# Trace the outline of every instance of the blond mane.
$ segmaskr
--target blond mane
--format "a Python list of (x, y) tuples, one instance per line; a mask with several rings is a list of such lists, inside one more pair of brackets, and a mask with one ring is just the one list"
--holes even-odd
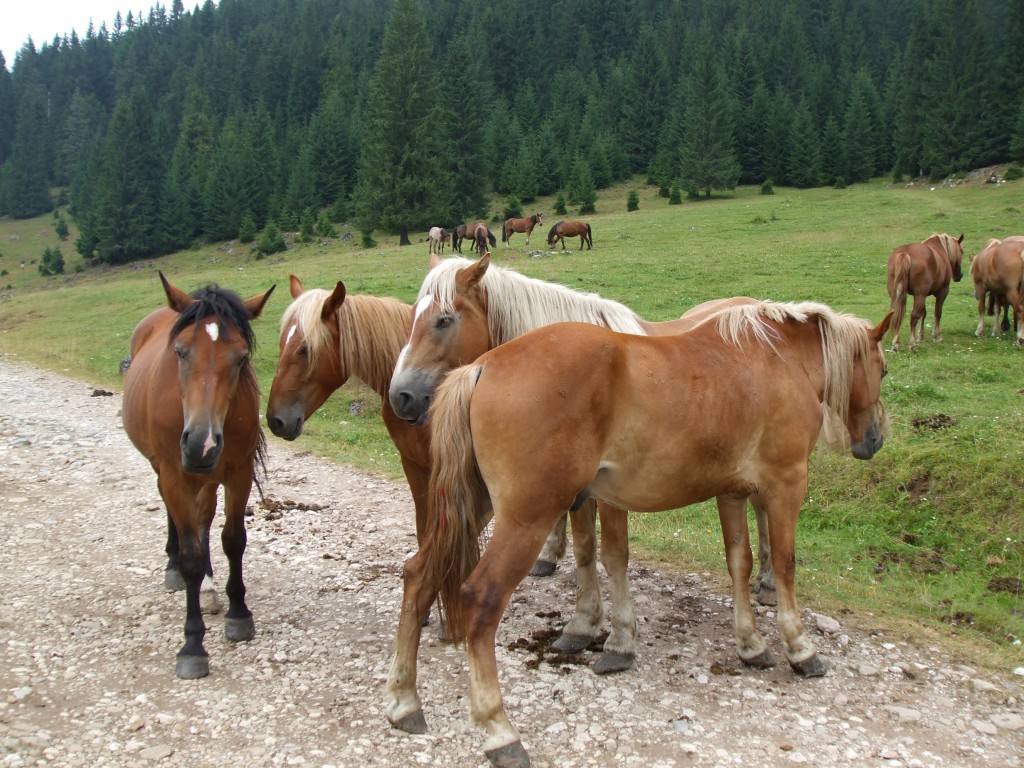
[[(580, 292), (558, 284), (527, 277), (491, 263), (480, 282), (488, 296), (488, 324), (492, 343), (498, 345), (542, 326), (565, 321), (585, 322), (636, 335), (645, 335), (638, 316), (625, 305), (592, 293)], [(457, 257), (443, 260), (429, 272), (421, 287), (418, 299), (430, 295), (446, 313), (454, 311), (457, 273), (475, 263), (471, 260)]]
[(395, 299), (349, 294), (335, 314), (341, 340), (339, 349), (335, 347), (331, 334), (321, 318), (323, 307), (331, 292), (321, 289), (309, 289), (295, 299), (282, 316), (281, 327), (282, 335), (294, 324), (305, 338), (308, 350), (307, 376), (319, 366), (323, 355), (339, 357), (342, 368), (363, 381), (378, 393), (384, 393), (389, 386), (392, 373), (401, 350), (407, 341), (412, 315), (412, 307)]

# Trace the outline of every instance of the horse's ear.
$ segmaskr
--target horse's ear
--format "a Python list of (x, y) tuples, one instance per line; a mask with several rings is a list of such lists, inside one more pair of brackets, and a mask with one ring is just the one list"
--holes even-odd
[(169, 307), (180, 314), (182, 312), (196, 300), (182, 290), (170, 284), (162, 272), (158, 271), (168, 302)]
[(431, 256), (428, 271), (433, 269), (441, 263), (440, 259), (436, 253), (432, 253)]
[(266, 303), (276, 287), (276, 284), (263, 294), (255, 296), (245, 301), (244, 305), (249, 312), (252, 318), (259, 317)]
[(874, 344), (880, 344), (889, 328), (891, 320), (893, 316), (893, 311), (890, 311), (876, 327), (868, 333)]
[(490, 263), (491, 258), (491, 254), (488, 250), (475, 264), (467, 269), (471, 272), (468, 276), (467, 287), (472, 287), (480, 283), (484, 276)]
[(338, 281), (334, 290), (324, 303), (321, 313), (321, 319), (325, 321), (329, 319), (340, 308), (344, 301), (346, 296), (346, 287), (342, 281)]
[(957, 242), (961, 244), (961, 246), (964, 239), (964, 233), (961, 233), (961, 234), (958, 239), (957, 237)]
[(303, 287), (300, 280), (297, 276), (290, 274), (289, 277), (289, 283), (290, 293), (293, 299), (297, 299), (304, 291)]

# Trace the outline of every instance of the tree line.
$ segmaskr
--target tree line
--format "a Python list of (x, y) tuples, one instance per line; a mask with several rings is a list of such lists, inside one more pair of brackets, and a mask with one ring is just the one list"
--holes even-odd
[(67, 201), (82, 234), (75, 247), (88, 258), (118, 264), (262, 230), (268, 225), (295, 231), (317, 217), (350, 222), (358, 230), (402, 233), (482, 217), (492, 194), (524, 202), (561, 191), (571, 205), (608, 185), (640, 173), (666, 193), (700, 197), (744, 183), (806, 187), (862, 182), (874, 176), (941, 178), (959, 171), (1024, 158), (1024, 62), (1014, 44), (1024, 38), (1024, 0), (437, 0), (208, 0), (188, 11), (174, 0), (169, 10), (157, 2), (144, 18), (118, 14), (111, 24), (21, 47), (10, 70), (0, 55), (0, 215), (31, 218)]

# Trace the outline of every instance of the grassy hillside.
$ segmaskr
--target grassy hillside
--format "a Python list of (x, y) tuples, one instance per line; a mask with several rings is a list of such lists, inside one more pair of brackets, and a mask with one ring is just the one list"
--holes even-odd
[[(871, 463), (829, 453), (816, 454), (798, 535), (798, 594), (801, 604), (821, 611), (848, 612), (846, 620), (905, 622), (902, 631), (946, 639), (968, 659), (1019, 665), (1024, 655), (1014, 639), (1024, 637), (1022, 480), (1024, 476), (1022, 364), (1024, 353), (1007, 338), (975, 337), (976, 306), (968, 277), (953, 287), (942, 318), (943, 344), (931, 343), (931, 301), (925, 341), (914, 354), (890, 354), (883, 395), (894, 427), (891, 439)], [(782, 300), (814, 299), (878, 322), (888, 309), (884, 264), (894, 246), (923, 239), (934, 232), (965, 233), (965, 251), (975, 254), (988, 238), (1018, 234), (1024, 181), (993, 185), (971, 180), (947, 185), (897, 185), (881, 182), (844, 189), (778, 190), (770, 197), (748, 187), (710, 200), (671, 206), (652, 189), (640, 187), (640, 211), (626, 213), (627, 186), (602, 192), (593, 216), (594, 250), (549, 254), (543, 246), (546, 229), (558, 219), (548, 198), (528, 207), (543, 213), (547, 223), (528, 246), (522, 235), (493, 249), (497, 264), (620, 300), (651, 320), (672, 318), (705, 299), (738, 294)], [(377, 234), (378, 247), (362, 249), (359, 236), (291, 247), (286, 253), (260, 260), (237, 242), (208, 246), (162, 259), (114, 268), (85, 268), (73, 252), (74, 228), (68, 243), (58, 242), (50, 216), (27, 222), (0, 221), (0, 329), (0, 352), (115, 389), (120, 387), (118, 368), (136, 321), (163, 301), (156, 269), (187, 290), (213, 280), (246, 296), (279, 286), (257, 326), (260, 344), (255, 361), (266, 393), (276, 364), (277, 322), (286, 305), (288, 273), (297, 274), (307, 287), (329, 287), (343, 279), (349, 291), (413, 300), (428, 262), (425, 231), (412, 247), (398, 248), (397, 237)], [(377, 396), (353, 381), (312, 418), (301, 441), (312, 450), (400, 478), (398, 458), (380, 422)], [(666, 560), (725, 576), (721, 537), (713, 502), (674, 512), (631, 518), (634, 558)], [(45, 247), (62, 246), (69, 274), (42, 279), (36, 265)]]

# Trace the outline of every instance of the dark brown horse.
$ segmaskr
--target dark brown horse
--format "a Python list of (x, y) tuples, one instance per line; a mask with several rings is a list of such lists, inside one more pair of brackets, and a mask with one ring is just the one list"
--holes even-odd
[[(795, 597), (795, 528), (807, 488), (809, 457), (820, 437), (835, 446), (845, 445), (857, 459), (869, 459), (882, 447), (888, 424), (880, 399), (885, 363), (880, 346), (892, 313), (877, 326), (817, 304), (777, 304), (766, 302), (727, 309), (688, 333), (657, 338), (618, 333), (591, 324), (565, 323), (541, 328), (489, 351), (474, 363), (453, 371), (442, 383), (430, 408), (433, 430), (430, 511), (426, 585), (438, 585), (452, 638), (466, 640), (469, 658), (470, 710), (487, 735), (483, 749), (494, 766), (525, 768), (531, 761), (503, 707), (495, 649), (496, 629), (514, 589), (526, 575), (552, 524), (565, 511), (592, 496), (630, 510), (657, 512), (716, 498), (733, 589), (734, 637), (741, 662), (760, 669), (775, 664), (757, 625), (746, 589), (752, 565), (746, 521), (746, 497), (760, 497), (765, 506), (778, 585), (778, 629), (786, 659), (799, 676), (819, 676), (827, 672), (810, 634), (804, 631)], [(478, 536), (493, 511), (493, 530), (481, 557)], [(420, 610), (425, 599), (411, 595), (406, 601)]]
[(911, 352), (922, 338), (926, 313), (925, 301), (928, 296), (935, 296), (933, 341), (941, 342), (940, 324), (944, 300), (948, 294), (951, 281), (960, 281), (962, 277), (961, 263), (963, 255), (963, 234), (956, 238), (946, 234), (934, 234), (922, 242), (902, 245), (893, 250), (888, 259), (887, 270), (887, 287), (893, 312), (891, 351), (898, 352), (900, 348), (899, 336), (908, 294), (914, 297), (910, 320), (909, 347)]
[[(471, 244), (471, 250), (483, 253), (486, 249), (488, 242), (491, 246), (495, 246), (497, 241), (495, 236), (484, 223), (480, 222), (472, 225), (460, 224), (452, 230), (452, 249), (462, 254), (462, 241), (469, 238)], [(479, 247), (483, 242), (483, 249)], [(478, 233), (479, 228), (483, 229)]]
[[(990, 239), (982, 250), (971, 261), (970, 270), (978, 303), (978, 324), (974, 335), (981, 336), (984, 332), (984, 316), (986, 301), (986, 291), (1001, 297), (1004, 304), (1013, 307), (1017, 329), (1016, 345), (1024, 345), (1024, 295), (1024, 236), (1011, 236), (1002, 240)], [(993, 328), (993, 336), (997, 335), (1000, 325), (997, 318)], [(1004, 320), (1004, 331), (1010, 324)]]
[(547, 239), (547, 243), (549, 247), (553, 247), (557, 241), (561, 240), (563, 251), (566, 250), (565, 241), (565, 237), (572, 237), (579, 236), (581, 240), (580, 250), (586, 244), (588, 249), (592, 249), (592, 232), (591, 227), (587, 222), (577, 221), (569, 222), (559, 221), (550, 229)]
[(206, 628), (201, 615), (200, 590), (209, 563), (209, 531), (216, 511), (218, 488), (224, 487), (225, 520), (221, 539), (230, 566), (226, 590), (230, 605), (225, 617), (225, 636), (232, 641), (250, 640), (255, 632), (252, 614), (246, 604), (241, 562), (246, 546), (244, 514), (258, 465), (262, 466), (264, 442), (259, 420), (259, 390), (250, 359), (255, 337), (250, 321), (259, 316), (273, 289), (244, 302), (235, 294), (212, 285), (190, 295), (172, 285), (160, 274), (168, 305), (146, 316), (133, 332), (130, 349), (132, 362), (125, 379), (122, 414), (125, 433), (156, 471), (158, 487), (178, 539), (180, 572), (186, 591), (185, 643), (176, 656), (176, 675), (191, 680), (209, 675), (209, 658), (203, 644)]
[(534, 228), (542, 223), (542, 214), (537, 213), (525, 218), (510, 218), (505, 221), (503, 225), (502, 236), (502, 241), (508, 245), (512, 235), (517, 232), (526, 233), (526, 243), (529, 244), (531, 235)]

